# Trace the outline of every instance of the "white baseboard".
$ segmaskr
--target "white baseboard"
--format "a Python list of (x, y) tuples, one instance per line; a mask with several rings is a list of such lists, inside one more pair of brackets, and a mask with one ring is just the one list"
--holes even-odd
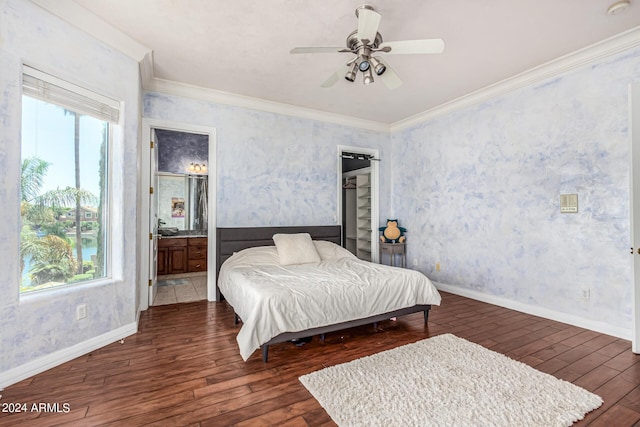
[(472, 299), (503, 307), (521, 312), (587, 329), (600, 333), (631, 341), (632, 337), (632, 330), (615, 326), (607, 323), (596, 321), (546, 308), (519, 302), (496, 296), (483, 293), (476, 291), (442, 283), (434, 282), (434, 284), (438, 290), (462, 296)]
[(47, 370), (97, 349), (127, 337), (136, 333), (138, 329), (137, 321), (114, 330), (42, 357), (26, 363), (22, 365), (0, 373), (0, 390), (18, 382)]

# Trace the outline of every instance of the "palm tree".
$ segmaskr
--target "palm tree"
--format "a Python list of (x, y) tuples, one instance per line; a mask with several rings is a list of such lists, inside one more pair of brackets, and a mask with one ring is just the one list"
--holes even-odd
[(75, 171), (75, 182), (76, 196), (75, 205), (76, 227), (76, 250), (78, 265), (78, 274), (83, 274), (82, 240), (81, 219), (81, 198), (79, 192), (81, 190), (80, 181), (80, 161), (79, 138), (79, 133), (80, 115), (74, 112), (68, 112), (74, 116), (74, 137)]
[(81, 202), (86, 203), (92, 203), (96, 202), (96, 197), (90, 192), (86, 190), (69, 187), (61, 189), (51, 190), (41, 194), (40, 193), (48, 168), (51, 164), (37, 157), (30, 157), (23, 160), (22, 164), (21, 181), (21, 200), (26, 208), (30, 208), (35, 206), (53, 209), (69, 206), (75, 204), (79, 196)]
[[(99, 170), (99, 186), (100, 192), (99, 199), (98, 212), (99, 218), (103, 219), (103, 205), (106, 195), (105, 175), (106, 159), (106, 144), (108, 137), (108, 126), (105, 124), (102, 131), (102, 139), (100, 151)], [(104, 241), (104, 221), (100, 220), (98, 223), (97, 238), (98, 243), (95, 266), (96, 270), (96, 277), (102, 277), (104, 270), (104, 245), (102, 244)]]
[(38, 197), (44, 181), (48, 168), (52, 164), (36, 157), (32, 157), (23, 160), (21, 172), (21, 200), (28, 202), (34, 200)]
[(64, 239), (56, 235), (47, 235), (42, 238), (38, 238), (35, 232), (27, 226), (22, 228), (21, 237), (21, 267), (24, 268), (24, 258), (27, 254), (31, 256), (31, 267), (29, 273), (31, 281), (37, 285), (53, 281), (58, 282), (66, 282), (74, 275), (77, 267), (70, 244)]
[[(64, 281), (71, 277), (78, 267), (68, 240), (56, 235), (55, 226), (51, 229), (53, 233), (41, 238), (33, 231), (33, 227), (51, 228), (55, 223), (56, 217), (55, 213), (59, 208), (75, 204), (79, 202), (93, 203), (96, 199), (94, 195), (85, 190), (69, 187), (40, 193), (50, 163), (36, 157), (32, 157), (23, 160), (22, 166), (21, 189), (21, 211), (24, 223), (21, 235), (21, 268), (24, 268), (24, 258), (29, 254), (32, 258), (32, 264), (30, 270), (31, 279), (38, 283), (45, 283), (49, 281)], [(78, 217), (76, 229), (80, 229)]]

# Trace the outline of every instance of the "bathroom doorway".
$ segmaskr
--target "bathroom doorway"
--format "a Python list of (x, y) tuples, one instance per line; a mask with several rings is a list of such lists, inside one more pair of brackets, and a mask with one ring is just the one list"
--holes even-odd
[[(156, 263), (157, 283), (149, 302), (152, 305), (163, 305), (195, 301), (207, 299), (207, 262), (208, 198), (208, 135), (195, 133), (161, 129), (154, 129), (156, 144), (152, 150), (157, 154), (156, 187), (150, 212), (157, 212), (157, 259)], [(150, 272), (155, 267), (150, 264)], [(150, 176), (153, 180), (153, 169)]]
[(142, 211), (140, 229), (147, 232), (142, 233), (140, 248), (140, 306), (143, 311), (150, 306), (204, 299), (215, 301), (215, 263), (216, 185), (216, 134), (214, 128), (148, 119), (143, 119), (143, 147), (141, 207)]

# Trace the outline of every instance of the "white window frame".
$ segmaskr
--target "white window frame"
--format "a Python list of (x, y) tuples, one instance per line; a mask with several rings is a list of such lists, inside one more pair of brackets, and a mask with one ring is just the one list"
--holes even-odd
[[(112, 223), (114, 208), (114, 187), (113, 182), (114, 160), (117, 154), (114, 145), (114, 136), (119, 130), (121, 102), (82, 87), (27, 65), (23, 63), (23, 87), (22, 96), (28, 96), (51, 104), (60, 106), (84, 115), (90, 116), (107, 122), (107, 128), (105, 180), (106, 184), (105, 199), (107, 206), (102, 212), (104, 247), (105, 264), (104, 277), (73, 283), (66, 283), (61, 285), (25, 292), (19, 292), (20, 299), (27, 299), (50, 292), (54, 292), (82, 286), (98, 286), (121, 279), (122, 271), (122, 260), (113, 253), (113, 242), (118, 230), (122, 225)], [(32, 77), (42, 82), (25, 91), (25, 77)], [(66, 102), (58, 96), (64, 92), (78, 95), (78, 98)], [(92, 100), (86, 108), (79, 107), (78, 100), (82, 98)], [(56, 92), (56, 88), (61, 88), (61, 91), (52, 95), (50, 91)], [(82, 218), (75, 218), (75, 212), (72, 216), (80, 223)]]

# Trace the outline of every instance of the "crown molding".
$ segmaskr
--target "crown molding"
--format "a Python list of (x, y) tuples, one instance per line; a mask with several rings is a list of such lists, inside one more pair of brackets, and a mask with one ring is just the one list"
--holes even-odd
[(425, 111), (390, 124), (302, 107), (175, 82), (155, 77), (153, 70), (153, 51), (139, 43), (71, 0), (30, 0), (34, 3), (87, 33), (120, 51), (140, 63), (142, 85), (145, 90), (164, 93), (218, 103), (330, 123), (388, 133), (392, 133), (414, 126), (443, 115), (474, 105), (594, 62), (640, 45), (640, 26), (563, 56)]
[(153, 78), (142, 82), (145, 90), (206, 101), (222, 104), (268, 112), (347, 126), (387, 133), (389, 132), (389, 124), (333, 113), (282, 103), (200, 87), (158, 78)]
[(55, 15), (86, 33), (107, 44), (140, 63), (151, 50), (115, 28), (91, 12), (77, 4), (72, 0), (31, 0), (32, 2)]
[(342, 125), (388, 133), (389, 129), (388, 124), (317, 110), (240, 95), (210, 89), (156, 78), (153, 71), (153, 54), (152, 50), (139, 43), (78, 4), (71, 0), (30, 0), (34, 3), (72, 25), (114, 48), (140, 63), (140, 67), (142, 86), (146, 90), (159, 92), (252, 109)]
[(521, 73), (485, 87), (433, 108), (391, 124), (388, 129), (392, 133), (414, 126), (443, 115), (468, 107), (541, 81), (589, 64), (640, 45), (640, 25), (622, 33), (568, 54)]
[(153, 59), (153, 53), (154, 52), (150, 51), (145, 55), (140, 62), (140, 76), (143, 89), (150, 85), (153, 80), (155, 79), (154, 75), (153, 66), (154, 66)]
[(494, 98), (595, 62), (640, 45), (640, 26), (548, 62), (425, 111), (390, 124), (362, 119), (306, 108), (199, 87), (156, 78), (151, 75), (147, 80), (143, 79), (143, 86), (146, 90), (170, 94), (230, 105), (304, 118), (387, 133), (393, 133)]

